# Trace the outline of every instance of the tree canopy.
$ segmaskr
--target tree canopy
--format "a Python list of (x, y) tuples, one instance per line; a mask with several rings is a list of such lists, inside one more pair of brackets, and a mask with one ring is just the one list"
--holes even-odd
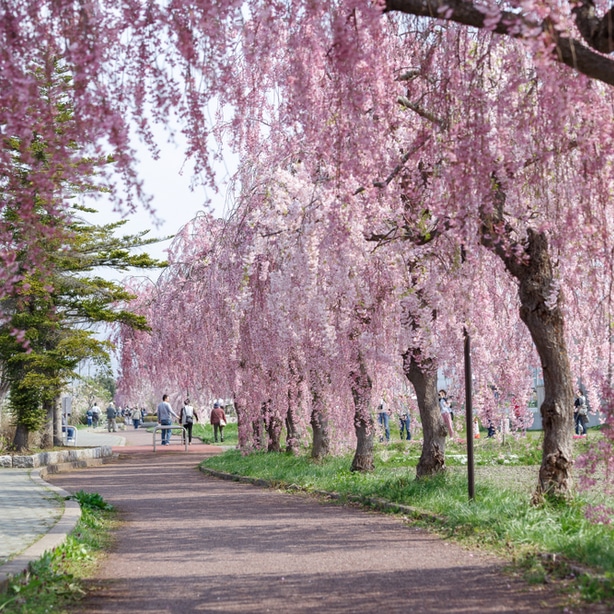
[[(205, 237), (179, 249), (197, 256), (175, 268), (173, 284), (182, 288), (211, 273), (208, 297), (222, 287), (231, 293), (194, 306), (188, 314), (186, 303), (165, 303), (161, 313), (192, 321), (182, 340), (183, 360), (167, 369), (180, 371), (194, 344), (205, 345), (212, 356), (228, 348), (223, 373), (226, 388), (237, 391), (236, 377), (256, 387), (273, 375), (296, 373), (302, 358), (279, 348), (310, 351), (316, 341), (334, 338), (347, 361), (319, 349), (313, 352), (320, 366), (298, 377), (316, 401), (343, 376), (352, 380), (356, 412), (361, 405), (358, 383), (366, 395), (374, 383), (366, 347), (371, 335), (397, 339), (400, 332), (380, 314), (396, 310), (413, 337), (388, 352), (421, 370), (432, 369), (457, 346), (463, 326), (477, 336), (479, 329), (504, 331), (480, 316), (486, 312), (515, 332), (514, 310), (526, 327), (541, 363), (546, 390), (542, 411), (546, 433), (539, 489), (564, 494), (571, 489), (571, 409), (575, 377), (599, 389), (600, 374), (610, 373), (612, 136), (612, 41), (609, 9), (591, 2), (563, 3), (434, 2), (345, 0), (321, 1), (240, 0), (203, 3), (90, 2), (85, 4), (40, 0), (27, 6), (14, 0), (3, 4), (0, 124), (4, 133), (28, 144), (39, 133), (50, 152), (45, 169), (22, 186), (21, 216), (40, 228), (32, 195), (45, 195), (52, 218), (62, 213), (50, 196), (54, 169), (76, 178), (81, 173), (72, 143), (88, 143), (91, 160), (112, 155), (125, 189), (118, 189), (109, 172), (100, 179), (124, 207), (142, 197), (130, 137), (139, 136), (154, 149), (151, 126), (176, 114), (185, 133), (195, 181), (212, 182), (211, 153), (224, 142), (242, 157), (235, 226), (203, 231)], [(60, 57), (74, 76), (75, 126), (49, 134), (56, 108), (33, 96), (32, 62), (49, 72), (52, 57)], [(311, 308), (298, 322), (269, 301), (308, 280), (316, 272), (319, 301), (302, 301)], [(200, 331), (199, 318), (226, 321), (228, 341)], [(141, 308), (151, 311), (165, 292), (146, 291)], [(270, 351), (265, 361), (249, 360), (264, 342)], [(268, 171), (286, 173), (282, 190)], [(504, 307), (486, 304), (495, 289)], [(0, 171), (9, 168), (10, 154), (3, 150)], [(3, 256), (10, 272), (15, 249)], [(261, 410), (268, 397), (248, 401)], [(34, 149), (25, 163), (37, 168)], [(437, 415), (432, 397), (425, 411)], [(27, 240), (11, 239), (18, 250)], [(255, 331), (270, 332), (263, 340)]]

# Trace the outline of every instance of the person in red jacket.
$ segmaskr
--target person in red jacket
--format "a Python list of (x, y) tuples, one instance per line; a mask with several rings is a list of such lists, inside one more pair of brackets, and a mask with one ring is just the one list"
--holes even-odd
[(223, 430), (225, 425), (226, 425), (227, 419), (223, 409), (218, 402), (215, 402), (210, 417), (210, 423), (212, 424), (214, 432), (214, 441), (217, 442), (218, 440), (218, 431), (220, 436), (221, 442), (224, 442)]

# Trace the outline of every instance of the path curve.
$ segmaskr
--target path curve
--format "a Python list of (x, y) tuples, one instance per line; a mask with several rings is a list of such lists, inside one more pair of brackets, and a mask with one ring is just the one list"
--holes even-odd
[(304, 495), (287, 494), (206, 476), (198, 470), (197, 446), (192, 446), (189, 454), (177, 452), (152, 453), (150, 448), (134, 448), (132, 453), (122, 453), (116, 462), (103, 466), (48, 477), (51, 482), (71, 492), (82, 490), (98, 493), (118, 508), (122, 522), (113, 549), (88, 585), (89, 595), (74, 611), (93, 613), (188, 613), (192, 612), (289, 613), (412, 612), (449, 614), (562, 612), (556, 592), (547, 587), (532, 588), (502, 572), (502, 562), (492, 556), (471, 552), (403, 522), (397, 517), (319, 502)]

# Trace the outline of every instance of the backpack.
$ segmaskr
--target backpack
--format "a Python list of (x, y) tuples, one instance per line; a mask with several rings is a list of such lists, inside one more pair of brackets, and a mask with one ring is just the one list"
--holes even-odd
[[(184, 406), (183, 409), (184, 414), (185, 418), (185, 423), (188, 424), (192, 424), (194, 420), (194, 412), (193, 408), (188, 406)], [(187, 410), (190, 409), (191, 413), (189, 415), (187, 411)]]

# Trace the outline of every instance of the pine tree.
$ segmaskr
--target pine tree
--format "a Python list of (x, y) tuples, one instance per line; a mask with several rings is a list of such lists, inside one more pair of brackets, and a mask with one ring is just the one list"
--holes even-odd
[[(80, 148), (75, 142), (73, 164), (82, 167), (82, 181), (66, 180), (61, 167), (54, 165), (52, 145), (34, 133), (29, 142), (13, 138), (5, 139), (4, 146), (11, 149), (14, 162), (13, 175), (4, 185), (2, 196), (5, 205), (1, 221), (4, 229), (10, 231), (16, 253), (16, 283), (0, 303), (5, 321), (0, 330), (0, 356), (4, 377), (9, 387), (9, 403), (16, 428), (14, 447), (19, 450), (28, 448), (30, 433), (44, 428), (42, 442), (45, 447), (62, 443), (61, 423), (57, 401), (64, 386), (75, 374), (75, 369), (82, 360), (92, 360), (102, 364), (109, 363), (110, 342), (98, 339), (93, 325), (118, 322), (140, 330), (148, 329), (145, 319), (133, 313), (124, 306), (134, 297), (118, 283), (105, 279), (97, 272), (102, 268), (120, 270), (156, 268), (165, 265), (146, 254), (132, 252), (156, 241), (147, 237), (148, 231), (122, 236), (115, 235), (125, 222), (97, 225), (85, 219), (96, 211), (70, 201), (99, 189), (95, 182), (97, 167), (112, 163), (112, 158), (93, 160), (79, 156)], [(55, 115), (57, 133), (68, 130), (75, 119), (70, 103), (71, 79), (57, 61), (50, 81), (43, 69), (35, 69), (40, 85), (40, 94), (58, 111)], [(32, 173), (48, 175), (47, 179), (54, 184), (53, 199), (30, 195), (38, 201), (25, 217), (21, 215), (21, 199), (26, 196)]]

